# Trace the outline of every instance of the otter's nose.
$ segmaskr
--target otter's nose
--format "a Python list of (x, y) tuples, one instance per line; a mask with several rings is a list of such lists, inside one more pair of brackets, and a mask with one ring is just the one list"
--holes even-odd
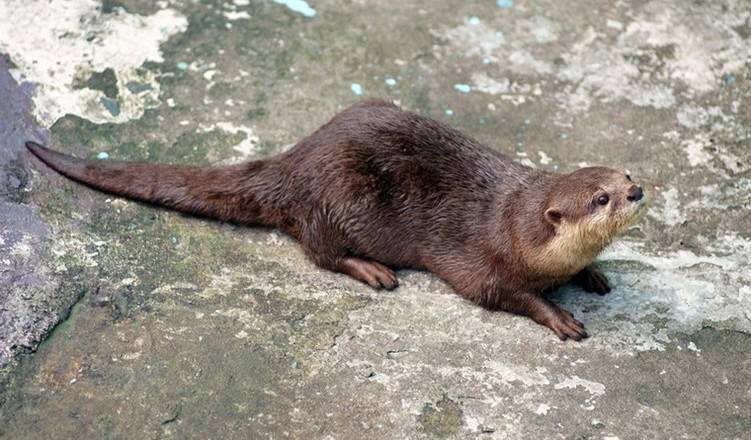
[(643, 191), (641, 187), (636, 185), (632, 185), (629, 189), (627, 199), (628, 200), (633, 202), (641, 200), (643, 197)]

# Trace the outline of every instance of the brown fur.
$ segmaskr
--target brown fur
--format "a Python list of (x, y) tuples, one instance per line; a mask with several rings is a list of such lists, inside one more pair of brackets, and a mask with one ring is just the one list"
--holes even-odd
[[(305, 251), (319, 267), (348, 274), (377, 288), (395, 288), (398, 282), (391, 268), (418, 268), (434, 272), (463, 296), (481, 306), (525, 315), (553, 330), (562, 339), (587, 337), (582, 324), (541, 295), (544, 290), (573, 279), (586, 288), (602, 294), (610, 290), (606, 277), (587, 266), (613, 237), (637, 218), (645, 206), (641, 189), (622, 173), (606, 168), (585, 168), (569, 174), (554, 174), (526, 167), (435, 120), (405, 111), (385, 101), (365, 100), (344, 111), (287, 152), (266, 159), (225, 167), (196, 167), (78, 160), (30, 142), (26, 146), (40, 159), (65, 176), (103, 191), (197, 215), (241, 224), (274, 226), (297, 238)], [(598, 206), (597, 196), (608, 194), (609, 204)]]

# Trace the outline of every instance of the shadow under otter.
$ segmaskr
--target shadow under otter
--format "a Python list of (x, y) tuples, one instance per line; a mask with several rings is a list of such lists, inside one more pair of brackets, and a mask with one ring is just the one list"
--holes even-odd
[(464, 297), (483, 307), (525, 315), (553, 330), (559, 338), (580, 340), (587, 335), (582, 323), (546, 298), (542, 292), (571, 280), (592, 292), (604, 294), (611, 290), (605, 275), (588, 266), (599, 252), (620, 232), (646, 212), (642, 189), (621, 172), (603, 167), (587, 167), (568, 174), (555, 174), (524, 166), (435, 120), (403, 110), (384, 100), (364, 100), (345, 110), (283, 154), (238, 165), (207, 167), (81, 160), (28, 141), (27, 148), (51, 168), (76, 181), (105, 192), (227, 222), (276, 227), (299, 240), (307, 255), (321, 268), (345, 273), (376, 288), (394, 289), (398, 284), (393, 268), (417, 268), (433, 272)]

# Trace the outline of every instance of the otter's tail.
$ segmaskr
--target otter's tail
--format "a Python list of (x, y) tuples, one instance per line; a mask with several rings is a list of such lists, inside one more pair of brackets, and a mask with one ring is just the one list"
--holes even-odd
[(277, 208), (271, 205), (273, 188), (259, 175), (269, 163), (263, 160), (222, 167), (205, 167), (122, 162), (88, 161), (54, 151), (33, 142), (27, 142), (26, 147), (43, 162), (61, 174), (73, 180), (107, 193), (166, 207), (182, 212), (240, 224), (257, 224), (272, 225), (278, 215)]

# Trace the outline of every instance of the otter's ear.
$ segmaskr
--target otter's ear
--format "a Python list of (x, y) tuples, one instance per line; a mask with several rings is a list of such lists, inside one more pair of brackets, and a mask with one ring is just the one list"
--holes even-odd
[(548, 208), (544, 214), (545, 218), (548, 222), (554, 226), (556, 226), (560, 224), (563, 216), (560, 210), (553, 208)]

